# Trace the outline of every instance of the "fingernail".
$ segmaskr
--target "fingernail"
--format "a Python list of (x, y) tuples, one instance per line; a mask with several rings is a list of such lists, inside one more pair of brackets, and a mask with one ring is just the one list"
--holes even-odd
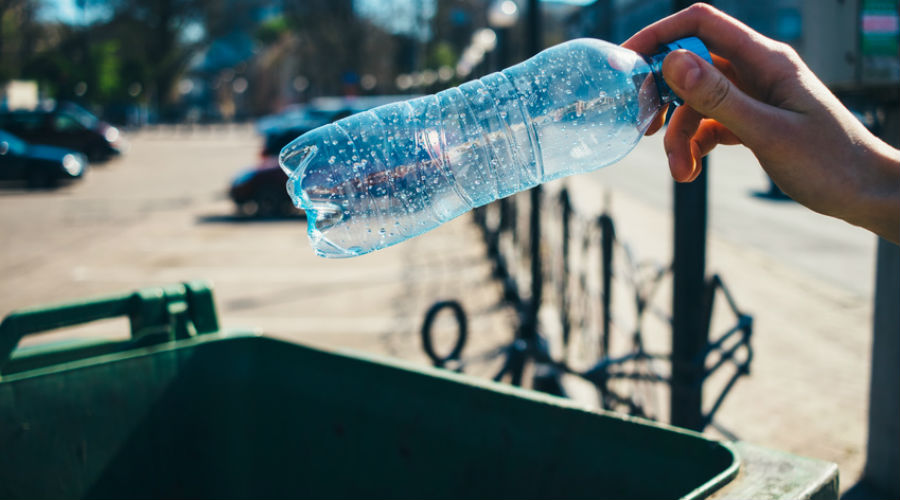
[(667, 57), (668, 67), (668, 73), (673, 80), (675, 84), (679, 89), (688, 90), (692, 89), (700, 80), (702, 73), (702, 69), (695, 59), (696, 58), (685, 50), (678, 50)]

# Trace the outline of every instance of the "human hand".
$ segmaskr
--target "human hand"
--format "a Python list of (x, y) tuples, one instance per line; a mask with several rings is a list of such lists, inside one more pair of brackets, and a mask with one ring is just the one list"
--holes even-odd
[[(718, 145), (743, 144), (751, 150), (774, 182), (793, 199), (818, 212), (837, 217), (866, 228), (896, 243), (900, 240), (900, 152), (874, 136), (854, 117), (807, 67), (791, 47), (763, 36), (736, 20), (705, 4), (696, 5), (647, 26), (622, 45), (640, 53), (651, 54), (665, 43), (688, 36), (696, 36), (705, 42), (712, 54), (714, 65), (710, 65), (694, 54), (680, 49), (669, 54), (663, 64), (663, 77), (685, 104), (674, 111), (665, 133), (664, 143), (672, 176), (678, 182), (690, 182), (700, 174), (700, 159)], [(660, 113), (648, 134), (655, 133), (662, 125), (664, 113)]]

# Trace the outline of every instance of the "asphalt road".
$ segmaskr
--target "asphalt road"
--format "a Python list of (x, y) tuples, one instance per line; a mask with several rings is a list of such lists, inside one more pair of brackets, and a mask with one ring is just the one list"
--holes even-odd
[[(111, 246), (128, 246), (136, 242), (127, 240), (130, 230), (155, 223), (157, 217), (196, 210), (200, 206), (222, 199), (229, 176), (239, 168), (252, 162), (257, 150), (255, 137), (242, 130), (228, 132), (232, 140), (221, 141), (220, 136), (195, 134), (192, 140), (177, 140), (177, 147), (171, 147), (175, 132), (142, 135), (125, 156), (92, 167), (84, 180), (52, 190), (30, 191), (14, 185), (5, 185), (0, 191), (0, 223), (4, 233), (0, 250), (0, 272), (4, 276), (2, 308), (5, 312), (15, 307), (63, 299), (95, 290), (82, 288), (95, 264), (103, 263), (103, 251), (110, 253), (105, 257), (116, 258)], [(56, 271), (54, 286), (48, 286), (48, 269)], [(174, 234), (158, 243), (162, 247), (179, 237)], [(106, 287), (98, 286), (97, 291), (105, 291)]]
[[(500, 291), (493, 283), (476, 228), (464, 217), (407, 243), (354, 259), (323, 259), (312, 254), (303, 218), (252, 219), (238, 216), (226, 192), (233, 175), (258, 161), (261, 142), (250, 126), (199, 128), (166, 128), (146, 130), (132, 136), (131, 149), (119, 159), (94, 167), (83, 181), (49, 191), (30, 191), (16, 185), (0, 185), (0, 315), (22, 308), (198, 279), (213, 282), (221, 324), (226, 328), (251, 329), (316, 345), (361, 349), (425, 361), (417, 335), (428, 306), (441, 298), (460, 299), (470, 317), (470, 329), (497, 333), (484, 339), (487, 344), (510, 334), (508, 312), (496, 306)], [(110, 320), (58, 334), (62, 336), (126, 336), (127, 320)], [(25, 342), (43, 342), (56, 334), (31, 337)]]

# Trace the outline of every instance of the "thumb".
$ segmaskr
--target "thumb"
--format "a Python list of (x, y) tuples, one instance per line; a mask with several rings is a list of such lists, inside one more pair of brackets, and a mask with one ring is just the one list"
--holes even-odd
[(677, 50), (666, 56), (663, 65), (663, 75), (667, 83), (678, 96), (689, 106), (701, 114), (723, 124), (746, 143), (761, 138), (755, 137), (766, 124), (778, 119), (773, 108), (748, 96), (736, 86), (721, 72), (695, 54), (685, 50)]

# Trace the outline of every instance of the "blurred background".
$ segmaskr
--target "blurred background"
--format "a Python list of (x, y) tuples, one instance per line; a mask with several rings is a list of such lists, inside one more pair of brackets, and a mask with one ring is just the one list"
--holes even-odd
[[(0, 8), (2, 17), (0, 82), (4, 82), (3, 104), (9, 108), (26, 107), (35, 99), (76, 102), (114, 125), (138, 126), (150, 123), (243, 121), (279, 111), (317, 97), (433, 92), (528, 56), (525, 25), (519, 18), (525, 6), (512, 2), (449, 0), (355, 0), (315, 1), (230, 0), (218, 2), (199, 0), (142, 1), (56, 0), (5, 0)], [(750, 3), (733, 0), (719, 0), (716, 5), (766, 35), (792, 44), (823, 78), (843, 87), (862, 80), (892, 81), (898, 73), (890, 14), (897, 5), (889, 0), (850, 2), (815, 2), (799, 0), (768, 0)], [(542, 1), (541, 46), (549, 46), (571, 38), (591, 36), (619, 43), (642, 27), (672, 12), (670, 0)], [(841, 23), (848, 15), (865, 19), (861, 30), (852, 23)], [(510, 41), (498, 49), (498, 33)]]
[[(0, 0), (0, 304), (0, 315), (25, 307), (195, 279), (212, 281), (222, 324), (329, 348), (349, 348), (455, 369), (575, 398), (591, 407), (620, 411), (836, 463), (847, 498), (897, 496), (897, 392), (897, 248), (857, 228), (812, 213), (794, 203), (771, 183), (750, 153), (738, 147), (715, 150), (700, 183), (673, 188), (659, 135), (646, 138), (621, 163), (491, 205), (407, 243), (341, 262), (316, 258), (306, 242), (304, 215), (290, 204), (276, 156), (285, 144), (312, 128), (390, 102), (433, 93), (520, 62), (542, 48), (583, 36), (617, 42), (691, 2), (658, 0)], [(870, 131), (897, 147), (900, 77), (898, 2), (890, 0), (718, 0), (713, 4), (767, 36), (789, 43)], [(117, 319), (66, 332), (26, 339), (25, 345), (81, 336), (127, 336), (128, 325)], [(698, 359), (708, 375), (686, 380), (676, 364)], [(677, 277), (692, 273), (695, 283), (678, 292)], [(684, 324), (680, 308), (704, 313)], [(680, 349), (686, 337), (696, 351)], [(869, 490), (853, 488), (863, 478)]]

